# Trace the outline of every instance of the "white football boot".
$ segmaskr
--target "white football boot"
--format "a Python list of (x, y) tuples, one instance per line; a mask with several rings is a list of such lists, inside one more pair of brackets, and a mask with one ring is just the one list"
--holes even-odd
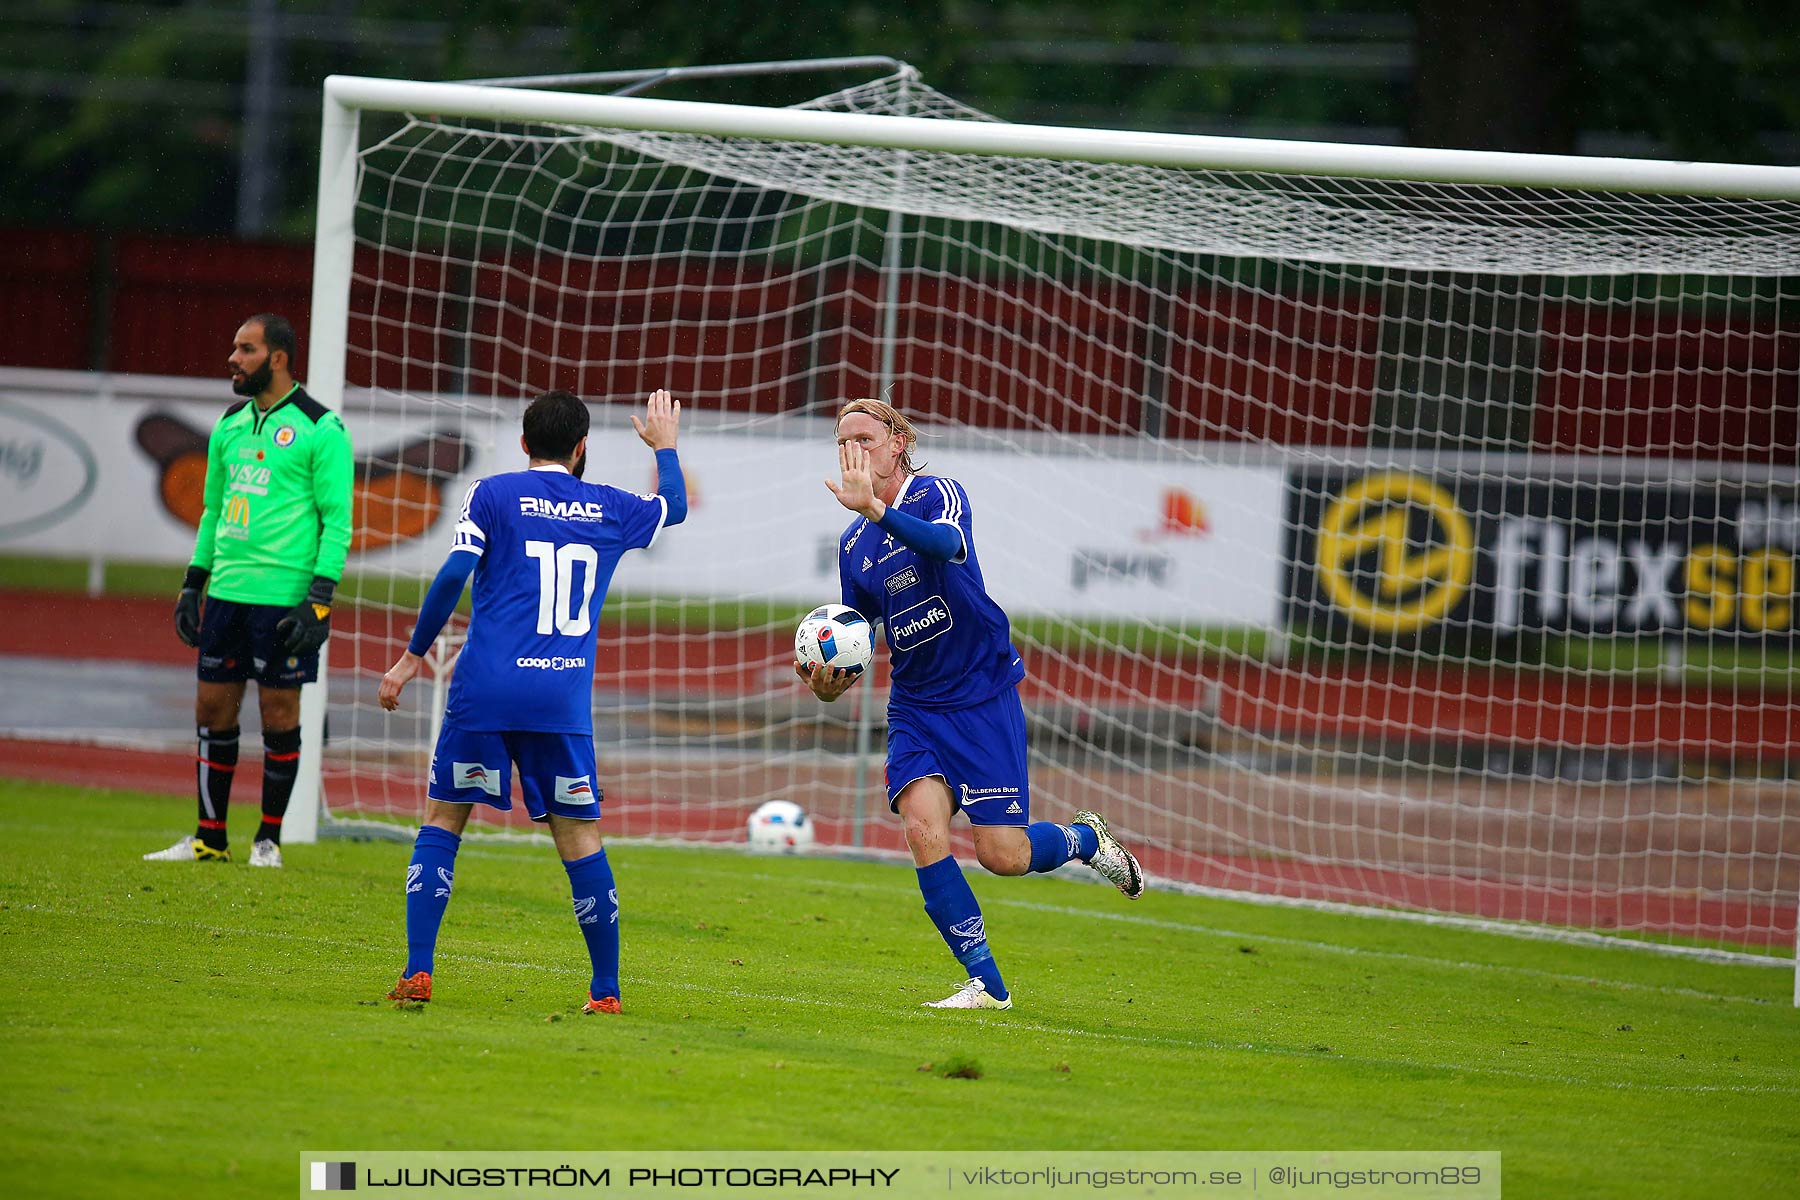
[(166, 849), (142, 855), (143, 861), (181, 862), (230, 862), (230, 850), (215, 850), (197, 837), (185, 836)]
[(280, 846), (271, 840), (264, 839), (254, 841), (248, 865), (255, 867), (282, 868), (283, 864)]
[(997, 999), (988, 992), (984, 983), (979, 977), (971, 977), (954, 993), (941, 1001), (925, 1003), (921, 1006), (942, 1009), (982, 1009), (1003, 1010), (1013, 1008), (1013, 1001), (1010, 995), (1004, 999)]
[(1143, 875), (1137, 859), (1109, 834), (1105, 820), (1093, 811), (1083, 810), (1074, 814), (1070, 823), (1090, 825), (1097, 834), (1098, 850), (1087, 862), (1091, 867), (1112, 883), (1128, 898), (1135, 899), (1141, 897), (1145, 888)]

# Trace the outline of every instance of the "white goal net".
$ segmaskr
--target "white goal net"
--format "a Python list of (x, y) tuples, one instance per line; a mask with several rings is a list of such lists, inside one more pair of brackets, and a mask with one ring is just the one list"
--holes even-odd
[(835, 706), (818, 705), (792, 676), (791, 629), (805, 610), (837, 598), (833, 415), (844, 398), (886, 394), (926, 430), (920, 456), (967, 487), (983, 569), (1027, 663), (1035, 818), (1101, 810), (1164, 882), (1620, 934), (1659, 943), (1791, 955), (1800, 867), (1796, 765), (1795, 548), (1800, 536), (1800, 201), (1493, 182), (1427, 183), (1300, 171), (1172, 165), (1200, 139), (1145, 141), (1127, 133), (1093, 162), (1044, 138), (996, 153), (927, 148), (884, 116), (1002, 129), (905, 72), (801, 106), (825, 115), (816, 139), (607, 127), (582, 118), (584, 99), (538, 95), (508, 118), (449, 119), (442, 95), (360, 114), (351, 208), (321, 222), (322, 253), (349, 265), (343, 405), (359, 435), (359, 599), (334, 642), (324, 790), (333, 817), (417, 820), (433, 722), (430, 680), (392, 717), (374, 706), (374, 682), (403, 645), (469, 479), (524, 465), (516, 444), (523, 401), (549, 387), (570, 387), (596, 405), (589, 476), (649, 491), (654, 467), (626, 418), (658, 386), (681, 398), (692, 515), (616, 576), (598, 646), (594, 712), (609, 835), (741, 842), (747, 813), (771, 797), (803, 804), (828, 845), (897, 850), (900, 831), (881, 800), (884, 671)]

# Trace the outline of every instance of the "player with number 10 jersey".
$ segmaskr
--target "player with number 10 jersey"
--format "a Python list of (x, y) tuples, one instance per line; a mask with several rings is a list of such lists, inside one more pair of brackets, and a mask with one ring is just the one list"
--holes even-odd
[(556, 467), (540, 467), (488, 477), (471, 486), (455, 531), (454, 550), (477, 554), (467, 644), (457, 661), (446, 707), (446, 722), (470, 731), (527, 730), (592, 735), (591, 705), (597, 623), (615, 567), (626, 552), (651, 546), (669, 516), (668, 499), (583, 481)]
[(453, 888), (461, 837), (476, 804), (510, 811), (514, 768), (530, 817), (547, 824), (569, 878), (574, 915), (588, 949), (592, 971), (584, 1013), (620, 1013), (618, 894), (597, 826), (601, 807), (590, 715), (597, 622), (615, 568), (624, 552), (649, 546), (664, 526), (680, 523), (687, 513), (685, 484), (675, 451), (680, 406), (665, 389), (648, 398), (644, 420), (631, 418), (639, 436), (657, 455), (658, 491), (652, 497), (582, 480), (591, 415), (579, 397), (559, 390), (534, 399), (524, 414), (522, 442), (528, 469), (491, 476), (470, 487), (449, 554), (426, 596), (407, 650), (382, 679), (377, 699), (393, 711), (453, 609), (470, 574), (474, 574), (472, 618), (455, 672), (428, 779), (426, 811), (406, 877), (407, 963), (389, 998), (407, 1005), (431, 1000), (437, 935)]

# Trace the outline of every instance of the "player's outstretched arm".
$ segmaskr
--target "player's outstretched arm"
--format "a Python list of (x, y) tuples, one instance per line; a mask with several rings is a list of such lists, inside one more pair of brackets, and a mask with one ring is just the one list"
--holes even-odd
[(888, 507), (876, 524), (885, 531), (894, 535), (911, 549), (929, 558), (947, 562), (961, 562), (966, 556), (961, 529), (953, 524), (940, 521), (928, 521), (904, 512), (894, 507)]
[(426, 594), (407, 649), (384, 676), (378, 689), (378, 701), (385, 710), (395, 710), (404, 687), (418, 674), (423, 662), (423, 655), (431, 646), (454, 610), (467, 580), (479, 561), (479, 556), (468, 550), (455, 550), (450, 553)]

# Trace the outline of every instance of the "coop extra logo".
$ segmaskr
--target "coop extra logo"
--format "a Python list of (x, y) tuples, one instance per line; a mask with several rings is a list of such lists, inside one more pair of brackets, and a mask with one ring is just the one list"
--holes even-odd
[(1475, 575), (1476, 547), (1474, 527), (1447, 490), (1428, 479), (1406, 473), (1388, 472), (1364, 477), (1352, 483), (1324, 510), (1316, 539), (1316, 569), (1322, 589), (1352, 621), (1381, 633), (1408, 633), (1445, 618), (1466, 594)]

